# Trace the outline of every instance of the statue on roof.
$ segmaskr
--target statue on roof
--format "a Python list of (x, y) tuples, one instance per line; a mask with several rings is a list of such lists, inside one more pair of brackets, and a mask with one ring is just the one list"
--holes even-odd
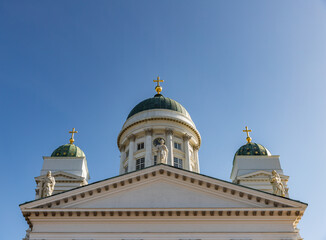
[(55, 178), (51, 175), (51, 171), (48, 171), (46, 177), (42, 179), (41, 184), (41, 190), (40, 188), (41, 195), (40, 197), (42, 198), (47, 197), (52, 195), (54, 189), (55, 183)]
[(273, 194), (279, 195), (284, 197), (286, 193), (286, 190), (282, 182), (280, 175), (274, 170), (272, 172), (272, 176), (270, 178), (270, 183), (272, 184), (273, 190)]

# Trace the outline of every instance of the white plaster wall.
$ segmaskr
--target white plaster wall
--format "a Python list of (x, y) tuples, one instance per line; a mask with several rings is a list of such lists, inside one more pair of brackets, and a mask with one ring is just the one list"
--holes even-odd
[(65, 205), (65, 208), (129, 208), (176, 208), (227, 208), (232, 207), (239, 208), (258, 207), (259, 204), (255, 205), (246, 201), (237, 199), (227, 198), (210, 193), (203, 193), (202, 190), (184, 185), (180, 185), (161, 179), (144, 184), (140, 184), (136, 187), (112, 194), (107, 194), (107, 195), (97, 199), (85, 200), (82, 202)]
[(43, 157), (43, 166), (40, 175), (46, 175), (48, 171), (56, 172), (57, 171), (61, 171), (73, 174), (78, 176), (83, 177), (88, 181), (88, 176), (89, 176), (86, 159), (85, 157), (66, 157), (68, 158), (60, 157)]
[(232, 181), (238, 176), (244, 175), (250, 173), (255, 172), (259, 170), (262, 170), (270, 172), (273, 170), (277, 170), (278, 173), (283, 174), (283, 171), (280, 164), (279, 156), (275, 155), (276, 156), (236, 156), (235, 159), (231, 175), (231, 179)]

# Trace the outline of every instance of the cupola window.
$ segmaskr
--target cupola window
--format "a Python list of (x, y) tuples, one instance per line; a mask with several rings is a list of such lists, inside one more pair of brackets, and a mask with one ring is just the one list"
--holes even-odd
[(181, 150), (181, 143), (174, 142), (174, 148), (180, 150)]
[(174, 157), (174, 167), (181, 168), (183, 168), (183, 163), (182, 159)]
[(136, 160), (136, 170), (144, 169), (145, 167), (145, 158), (140, 158)]
[(145, 149), (144, 148), (144, 142), (140, 143), (138, 143), (137, 146), (137, 150)]

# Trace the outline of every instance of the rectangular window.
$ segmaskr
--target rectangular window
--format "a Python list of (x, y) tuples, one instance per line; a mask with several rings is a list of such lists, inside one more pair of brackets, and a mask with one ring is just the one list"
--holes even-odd
[(140, 158), (136, 160), (136, 170), (144, 169), (145, 167), (145, 158)]
[(140, 143), (138, 143), (137, 146), (137, 150), (145, 149), (144, 148), (144, 142)]
[(129, 150), (127, 150), (126, 153), (126, 158), (128, 158), (129, 154)]
[(128, 166), (127, 164), (124, 168), (124, 173), (127, 173), (128, 171)]
[(181, 144), (176, 142), (174, 142), (174, 148), (180, 150), (181, 150)]
[(154, 159), (154, 165), (158, 164), (157, 163), (157, 156), (155, 154)]
[(183, 168), (183, 163), (182, 159), (174, 157), (174, 167), (181, 168)]

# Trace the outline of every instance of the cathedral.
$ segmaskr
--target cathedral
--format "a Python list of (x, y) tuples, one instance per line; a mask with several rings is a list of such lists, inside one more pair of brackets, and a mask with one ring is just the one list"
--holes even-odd
[(50, 156), (43, 157), (43, 164), (40, 175), (36, 177), (35, 200), (21, 204), (20, 208), (29, 227), (23, 240), (216, 240), (301, 240), (297, 226), (308, 204), (290, 198), (287, 184), (289, 177), (283, 173), (278, 155), (274, 155), (262, 145), (253, 142), (249, 134), (251, 130), (246, 127), (243, 131), (247, 134), (246, 143), (238, 149), (234, 155), (230, 181), (226, 181), (213, 177), (200, 174), (199, 151), (201, 144), (201, 136), (187, 110), (178, 102), (162, 95), (161, 78), (156, 79), (155, 95), (137, 104), (130, 112), (117, 138), (117, 145), (120, 152), (120, 162), (119, 175), (90, 184), (86, 156), (82, 150), (74, 144), (74, 134), (78, 132), (72, 128), (70, 142), (55, 149)]

